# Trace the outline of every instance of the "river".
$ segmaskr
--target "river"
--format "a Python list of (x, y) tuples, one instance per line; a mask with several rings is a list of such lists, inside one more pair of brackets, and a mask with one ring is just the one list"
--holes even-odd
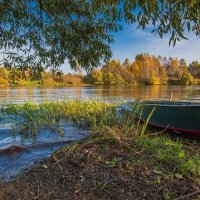
[(154, 86), (95, 86), (73, 87), (13, 87), (15, 88), (10, 87), (4, 88), (5, 87), (0, 88), (0, 103), (10, 102), (17, 103), (21, 103), (25, 101), (31, 101), (40, 102), (44, 100), (56, 100), (68, 98), (95, 99), (118, 101), (129, 99), (138, 99), (145, 100), (143, 99), (156, 100), (169, 100), (172, 94), (172, 101), (185, 101), (200, 102), (200, 86), (162, 86), (156, 85)]

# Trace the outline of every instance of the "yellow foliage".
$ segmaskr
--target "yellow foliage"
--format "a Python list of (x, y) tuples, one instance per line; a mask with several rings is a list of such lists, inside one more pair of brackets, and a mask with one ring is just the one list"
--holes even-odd
[(189, 73), (185, 74), (184, 73), (181, 80), (182, 82), (182, 84), (187, 85), (189, 85), (193, 83), (193, 76)]
[(4, 79), (5, 78), (0, 77), (0, 85), (8, 85), (8, 80)]
[(148, 80), (148, 84), (153, 85), (160, 85), (161, 83), (160, 84), (160, 79), (157, 77), (153, 76)]
[(17, 83), (18, 85), (23, 86), (25, 85), (25, 81), (21, 79), (19, 79)]

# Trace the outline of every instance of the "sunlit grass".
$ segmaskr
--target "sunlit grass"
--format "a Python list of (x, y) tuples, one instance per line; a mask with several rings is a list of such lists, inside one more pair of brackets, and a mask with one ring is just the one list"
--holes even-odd
[(150, 137), (146, 136), (138, 138), (137, 139), (138, 144), (139, 144), (148, 152), (149, 156), (149, 160), (156, 160), (160, 162), (162, 166), (162, 164), (166, 164), (171, 169), (175, 172), (180, 174), (184, 174), (196, 176), (200, 179), (200, 153), (199, 149), (195, 152), (190, 153), (186, 150), (184, 145), (183, 142), (185, 140), (181, 140), (177, 138), (172, 140), (169, 136), (165, 135), (161, 135), (163, 136), (158, 136)]

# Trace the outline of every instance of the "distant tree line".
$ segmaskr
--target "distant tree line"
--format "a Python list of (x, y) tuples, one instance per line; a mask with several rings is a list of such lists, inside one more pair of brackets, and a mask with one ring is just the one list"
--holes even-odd
[(96, 69), (87, 74), (84, 78), (84, 83), (97, 84), (115, 85), (122, 84), (178, 84), (192, 84), (194, 83), (199, 84), (200, 82), (198, 79), (200, 79), (200, 63), (197, 61), (193, 61), (188, 67), (184, 59), (172, 58), (167, 59), (166, 57), (157, 56), (146, 54), (140, 54), (136, 56), (135, 61), (131, 62), (127, 59), (122, 63), (118, 60), (114, 60), (104, 65), (100, 69)]
[(117, 85), (128, 84), (132, 85), (143, 84), (148, 84), (152, 85), (159, 84), (200, 84), (200, 62), (194, 61), (188, 65), (186, 63), (184, 59), (172, 58), (168, 58), (160, 56), (157, 57), (153, 55), (145, 54), (138, 54), (133, 62), (132, 62), (127, 59), (122, 63), (118, 60), (113, 60), (105, 64), (101, 67), (93, 70), (89, 72), (84, 76), (82, 75), (80, 66), (78, 69), (78, 73), (74, 74), (64, 74), (62, 71), (53, 69), (49, 71), (45, 71), (44, 67), (36, 67), (32, 68), (27, 66), (26, 68), (19, 66), (15, 67), (9, 66), (0, 67), (0, 85), (57, 85), (61, 86), (70, 85), (93, 84), (98, 85)]
[(25, 69), (20, 67), (21, 66), (17, 67), (5, 66), (4, 67), (0, 67), (0, 85), (6, 86), (7, 85), (22, 85), (27, 86), (46, 85), (44, 86), (55, 85), (61, 86), (68, 85), (78, 85), (82, 84), (82, 77), (81, 73), (73, 74), (67, 73), (69, 74), (65, 74), (61, 71), (56, 70), (54, 69), (49, 71), (45, 71), (43, 67), (32, 68), (26, 67)]

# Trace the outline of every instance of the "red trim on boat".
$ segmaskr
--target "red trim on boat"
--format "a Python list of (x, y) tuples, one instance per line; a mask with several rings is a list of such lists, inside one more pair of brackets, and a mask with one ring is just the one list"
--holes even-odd
[(175, 131), (183, 133), (198, 134), (200, 134), (200, 130), (187, 129), (177, 128), (173, 128), (169, 126), (170, 127), (158, 125), (150, 123), (148, 123), (149, 125), (159, 128), (168, 130)]

